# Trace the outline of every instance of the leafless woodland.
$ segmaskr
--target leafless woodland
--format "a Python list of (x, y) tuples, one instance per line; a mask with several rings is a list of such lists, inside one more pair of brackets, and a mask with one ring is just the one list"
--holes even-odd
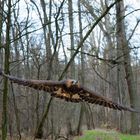
[[(139, 47), (140, 31), (139, 19), (140, 11), (136, 6), (121, 0), (46, 0), (0, 0), (0, 66), (5, 73), (13, 75), (20, 78), (30, 79), (59, 80), (68, 78), (77, 79), (85, 86), (117, 102), (134, 108), (140, 111), (140, 90), (139, 86), (140, 82), (140, 51)], [(62, 138), (68, 140), (71, 136), (80, 135), (85, 130), (97, 128), (112, 129), (126, 133), (130, 133), (135, 134), (139, 133), (140, 125), (139, 114), (135, 113), (114, 111), (110, 109), (95, 105), (84, 103), (70, 103), (59, 99), (51, 98), (49, 94), (42, 91), (38, 91), (11, 83), (5, 78), (0, 77), (0, 135), (1, 139), (4, 140), (8, 137), (16, 137), (21, 140), (23, 137), (44, 138), (54, 140)]]

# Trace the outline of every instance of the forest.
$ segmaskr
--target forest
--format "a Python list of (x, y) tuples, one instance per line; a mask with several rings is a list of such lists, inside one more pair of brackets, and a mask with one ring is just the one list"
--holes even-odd
[[(136, 0), (49, 0), (0, 0), (0, 68), (5, 74), (12, 75), (16, 77), (24, 79), (47, 80), (53, 80), (58, 81), (69, 78), (78, 80), (82, 85), (115, 102), (134, 109), (140, 111), (140, 49), (140, 16), (140, 1)], [(74, 103), (50, 96), (47, 92), (33, 89), (16, 84), (12, 82), (7, 78), (0, 75), (0, 139), (5, 140), (30, 140), (36, 139), (59, 140), (71, 140), (78, 135), (82, 135), (84, 130), (105, 129), (118, 131), (122, 133), (135, 134), (139, 134), (140, 130), (140, 113), (135, 113), (127, 111), (119, 111), (98, 105), (85, 102)]]

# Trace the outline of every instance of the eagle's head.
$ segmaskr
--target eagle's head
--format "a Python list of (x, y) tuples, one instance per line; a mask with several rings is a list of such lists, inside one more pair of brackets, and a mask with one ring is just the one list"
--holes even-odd
[(67, 79), (65, 82), (67, 88), (75, 87), (79, 87), (80, 85), (79, 81), (72, 79)]

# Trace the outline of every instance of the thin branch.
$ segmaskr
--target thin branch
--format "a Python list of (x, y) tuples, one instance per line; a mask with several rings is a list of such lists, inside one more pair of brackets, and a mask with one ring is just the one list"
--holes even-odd
[[(91, 54), (86, 52), (80, 51), (77, 52), (84, 54), (88, 56), (93, 57), (99, 60), (106, 62), (108, 62), (115, 65), (116, 64), (122, 63), (120, 61), (116, 61), (119, 59), (117, 58), (121, 58), (120, 57), (113, 59), (108, 59), (102, 58), (97, 55)], [(74, 49), (73, 49), (73, 50), (77, 51)], [(67, 49), (70, 50), (72, 49)]]
[(114, 87), (113, 85), (110, 81), (106, 80), (102, 75), (101, 77), (101, 74), (97, 72), (98, 71), (94, 68), (93, 64), (92, 67), (94, 71), (97, 75), (98, 76), (103, 80), (110, 85), (115, 89), (115, 85)]
[(95, 22), (91, 27), (84, 37), (83, 40), (80, 41), (75, 52), (71, 58), (70, 59), (68, 63), (62, 73), (59, 79), (60, 80), (63, 78), (66, 72), (73, 61), (76, 55), (78, 54), (79, 50), (83, 45), (83, 44), (85, 41), (89, 36), (93, 30), (98, 24), (106, 15), (113, 6), (117, 3), (121, 1), (122, 0), (117, 0), (108, 7), (107, 8), (104, 12)]
[(137, 11), (140, 11), (140, 9), (136, 9), (130, 12), (124, 16), (123, 16), (122, 20), (123, 19), (127, 16)]
[(128, 43), (130, 41), (136, 30), (140, 22), (140, 20), (138, 20), (132, 32), (127, 41)]

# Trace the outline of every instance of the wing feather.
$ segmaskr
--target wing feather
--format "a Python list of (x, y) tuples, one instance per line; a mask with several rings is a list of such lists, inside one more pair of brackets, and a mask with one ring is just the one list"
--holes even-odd
[(79, 95), (82, 99), (83, 100), (89, 103), (96, 104), (106, 107), (111, 108), (117, 110), (121, 110), (119, 111), (123, 110), (133, 112), (139, 112), (133, 109), (134, 108), (126, 107), (118, 103), (116, 103), (107, 98), (106, 98), (103, 96), (94, 92), (93, 91), (81, 86), (79, 87), (81, 90), (79, 93)]
[(70, 96), (70, 94), (67, 89), (67, 91), (65, 91), (63, 85), (64, 87), (65, 82), (64, 84), (64, 81), (60, 81), (44, 80), (30, 80), (22, 79), (9, 75), (2, 73), (2, 75), (6, 77), (11, 81), (14, 83), (18, 83), (16, 84), (32, 88), (36, 90), (42, 90), (47, 92), (51, 94), (50, 95), (57, 98), (64, 99), (66, 101), (74, 102), (78, 102), (82, 101), (80, 96), (77, 94), (73, 95), (75, 96)]
[(50, 93), (50, 95), (55, 97), (57, 98), (64, 99), (67, 101), (76, 102), (80, 102), (85, 101), (89, 103), (101, 105), (102, 106), (111, 108), (117, 110), (124, 110), (134, 112), (139, 112), (132, 108), (123, 106), (123, 105), (116, 103), (107, 98), (96, 93), (91, 90), (88, 89), (84, 87), (78, 85), (71, 89), (72, 88), (66, 88), (66, 90), (64, 85), (65, 85), (64, 81), (60, 81), (42, 80), (25, 80), (21, 79), (8, 75), (4, 74), (0, 68), (0, 75), (2, 75), (6, 77), (11, 81), (20, 85), (21, 85), (33, 88), (37, 90), (42, 90)]
[(16, 77), (4, 74), (2, 75), (8, 78), (8, 79), (14, 83), (18, 83), (16, 84), (32, 88), (38, 90), (42, 90), (50, 93), (52, 95), (50, 96), (55, 96), (58, 94), (55, 92), (59, 90), (59, 88), (63, 87), (64, 82), (63, 81), (59, 81), (45, 80), (29, 80), (17, 78)]
[[(4, 76), (5, 76), (11, 81), (14, 83), (18, 83), (17, 84), (29, 87), (40, 90), (43, 90), (48, 92), (52, 89), (53, 91), (54, 89), (52, 87), (57, 87), (55, 88), (62, 87), (63, 86), (63, 82), (62, 81), (58, 81), (46, 80), (27, 80), (18, 78), (8, 75), (5, 74)], [(49, 88), (51, 87), (51, 89)]]

